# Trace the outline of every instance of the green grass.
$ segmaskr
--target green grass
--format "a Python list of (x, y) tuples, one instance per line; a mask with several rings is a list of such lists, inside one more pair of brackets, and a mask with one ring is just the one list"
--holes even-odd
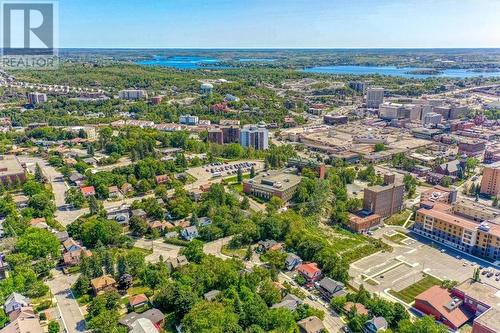
[(400, 233), (396, 233), (390, 236), (384, 235), (384, 237), (396, 243), (402, 243), (403, 239), (404, 240), (408, 238), (404, 235)]
[(151, 289), (145, 286), (133, 286), (127, 290), (127, 294), (130, 296), (133, 296), (141, 294), (145, 294), (152, 291), (151, 290)]
[(404, 211), (393, 215), (385, 220), (384, 223), (387, 225), (392, 225), (403, 226), (407, 219), (413, 212), (410, 210), (406, 210)]
[(222, 248), (221, 253), (228, 256), (237, 258), (242, 259), (245, 257), (247, 251), (247, 247), (243, 247), (234, 249), (232, 249), (226, 245), (225, 244)]
[(428, 275), (424, 275), (424, 277), (415, 283), (399, 291), (390, 290), (389, 293), (392, 295), (409, 304), (414, 301), (415, 297), (424, 291), (435, 285), (440, 285), (441, 281), (434, 277)]

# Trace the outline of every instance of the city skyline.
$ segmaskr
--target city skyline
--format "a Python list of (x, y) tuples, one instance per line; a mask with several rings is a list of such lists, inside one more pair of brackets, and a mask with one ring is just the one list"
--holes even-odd
[(429, 0), (421, 1), (408, 0), (403, 3), (387, 0), (377, 2), (366, 0), (353, 3), (343, 0), (330, 1), (318, 0), (312, 5), (310, 1), (300, 0), (270, 2), (258, 0), (247, 3), (219, 0), (161, 1), (155, 0), (140, 4), (132, 0), (99, 2), (95, 0), (59, 0), (60, 48), (139, 48), (266, 49), (295, 48), (313, 49), (318, 48), (334, 48), (493, 48), (500, 47), (500, 35), (493, 33), (500, 30), (500, 24), (495, 16), (500, 10), (500, 3), (492, 0), (466, 1), (457, 2), (450, 0), (433, 1)]

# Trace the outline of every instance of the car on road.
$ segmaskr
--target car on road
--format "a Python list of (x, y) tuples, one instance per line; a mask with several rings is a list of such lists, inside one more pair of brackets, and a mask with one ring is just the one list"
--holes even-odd
[(439, 252), (444, 253), (447, 251), (445, 249), (440, 249), (442, 250)]
[(494, 274), (491, 272), (489, 272), (486, 276), (489, 278), (493, 276)]
[(456, 259), (461, 260), (462, 259), (461, 256), (458, 255), (457, 254)]

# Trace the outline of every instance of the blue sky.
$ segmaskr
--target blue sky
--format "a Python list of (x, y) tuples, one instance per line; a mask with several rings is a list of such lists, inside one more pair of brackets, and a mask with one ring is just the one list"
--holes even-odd
[(441, 47), (500, 47), (500, 0), (59, 0), (60, 47), (126, 47), (149, 48), (384, 48)]

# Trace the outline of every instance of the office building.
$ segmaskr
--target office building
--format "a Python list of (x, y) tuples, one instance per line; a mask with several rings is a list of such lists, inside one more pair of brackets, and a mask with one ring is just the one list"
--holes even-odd
[(414, 232), (429, 238), (435, 242), (441, 243), (467, 253), (493, 261), (500, 259), (500, 225), (486, 222), (479, 222), (467, 217), (454, 213), (452, 206), (441, 203), (429, 203), (423, 205), (416, 213), (415, 223), (412, 228)]
[(243, 191), (248, 194), (251, 194), (260, 198), (269, 199), (274, 196), (281, 198), (285, 202), (291, 200), (301, 180), (301, 177), (293, 174), (281, 172), (274, 172), (272, 173), (267, 173), (257, 176), (253, 179), (245, 180), (243, 183)]
[(388, 102), (384, 102), (378, 106), (379, 110), (379, 116), (380, 118), (385, 120), (402, 119), (409, 119), (410, 117), (410, 108), (407, 108), (405, 105), (401, 104)]
[(384, 185), (378, 185), (366, 188), (364, 189), (363, 210), (376, 214), (383, 218), (385, 218), (399, 212), (403, 209), (404, 188), (404, 184), (396, 181), (395, 182), (394, 175), (384, 175)]
[(123, 90), (119, 91), (119, 98), (127, 100), (139, 100), (145, 98), (147, 98), (147, 93), (145, 90), (125, 89), (127, 90)]
[(384, 103), (383, 102), (384, 96), (384, 88), (369, 88), (367, 89), (366, 100), (366, 107), (369, 108), (378, 108), (380, 104)]
[(482, 140), (473, 140), (469, 139), (467, 140), (463, 140), (458, 143), (458, 151), (461, 156), (465, 155), (469, 157), (478, 156), (483, 154), (486, 148), (486, 142)]
[(26, 181), (26, 175), (25, 170), (14, 155), (0, 155), (0, 182), (5, 186), (9, 185), (16, 182), (23, 183)]
[(188, 125), (197, 125), (199, 121), (199, 117), (197, 116), (185, 115), (181, 115), (179, 119), (179, 123), (181, 124)]
[(500, 196), (500, 163), (493, 164), (495, 165), (485, 167), (483, 171), (483, 176), (481, 182), (481, 193), (493, 196)]
[(29, 93), (27, 93), (28, 104), (33, 105), (41, 104), (47, 102), (48, 99), (46, 94), (45, 93), (31, 92)]
[(263, 150), (268, 149), (269, 144), (268, 143), (268, 129), (260, 127), (253, 125), (251, 126), (245, 126), (240, 132), (240, 144), (245, 148), (251, 147), (257, 150)]

